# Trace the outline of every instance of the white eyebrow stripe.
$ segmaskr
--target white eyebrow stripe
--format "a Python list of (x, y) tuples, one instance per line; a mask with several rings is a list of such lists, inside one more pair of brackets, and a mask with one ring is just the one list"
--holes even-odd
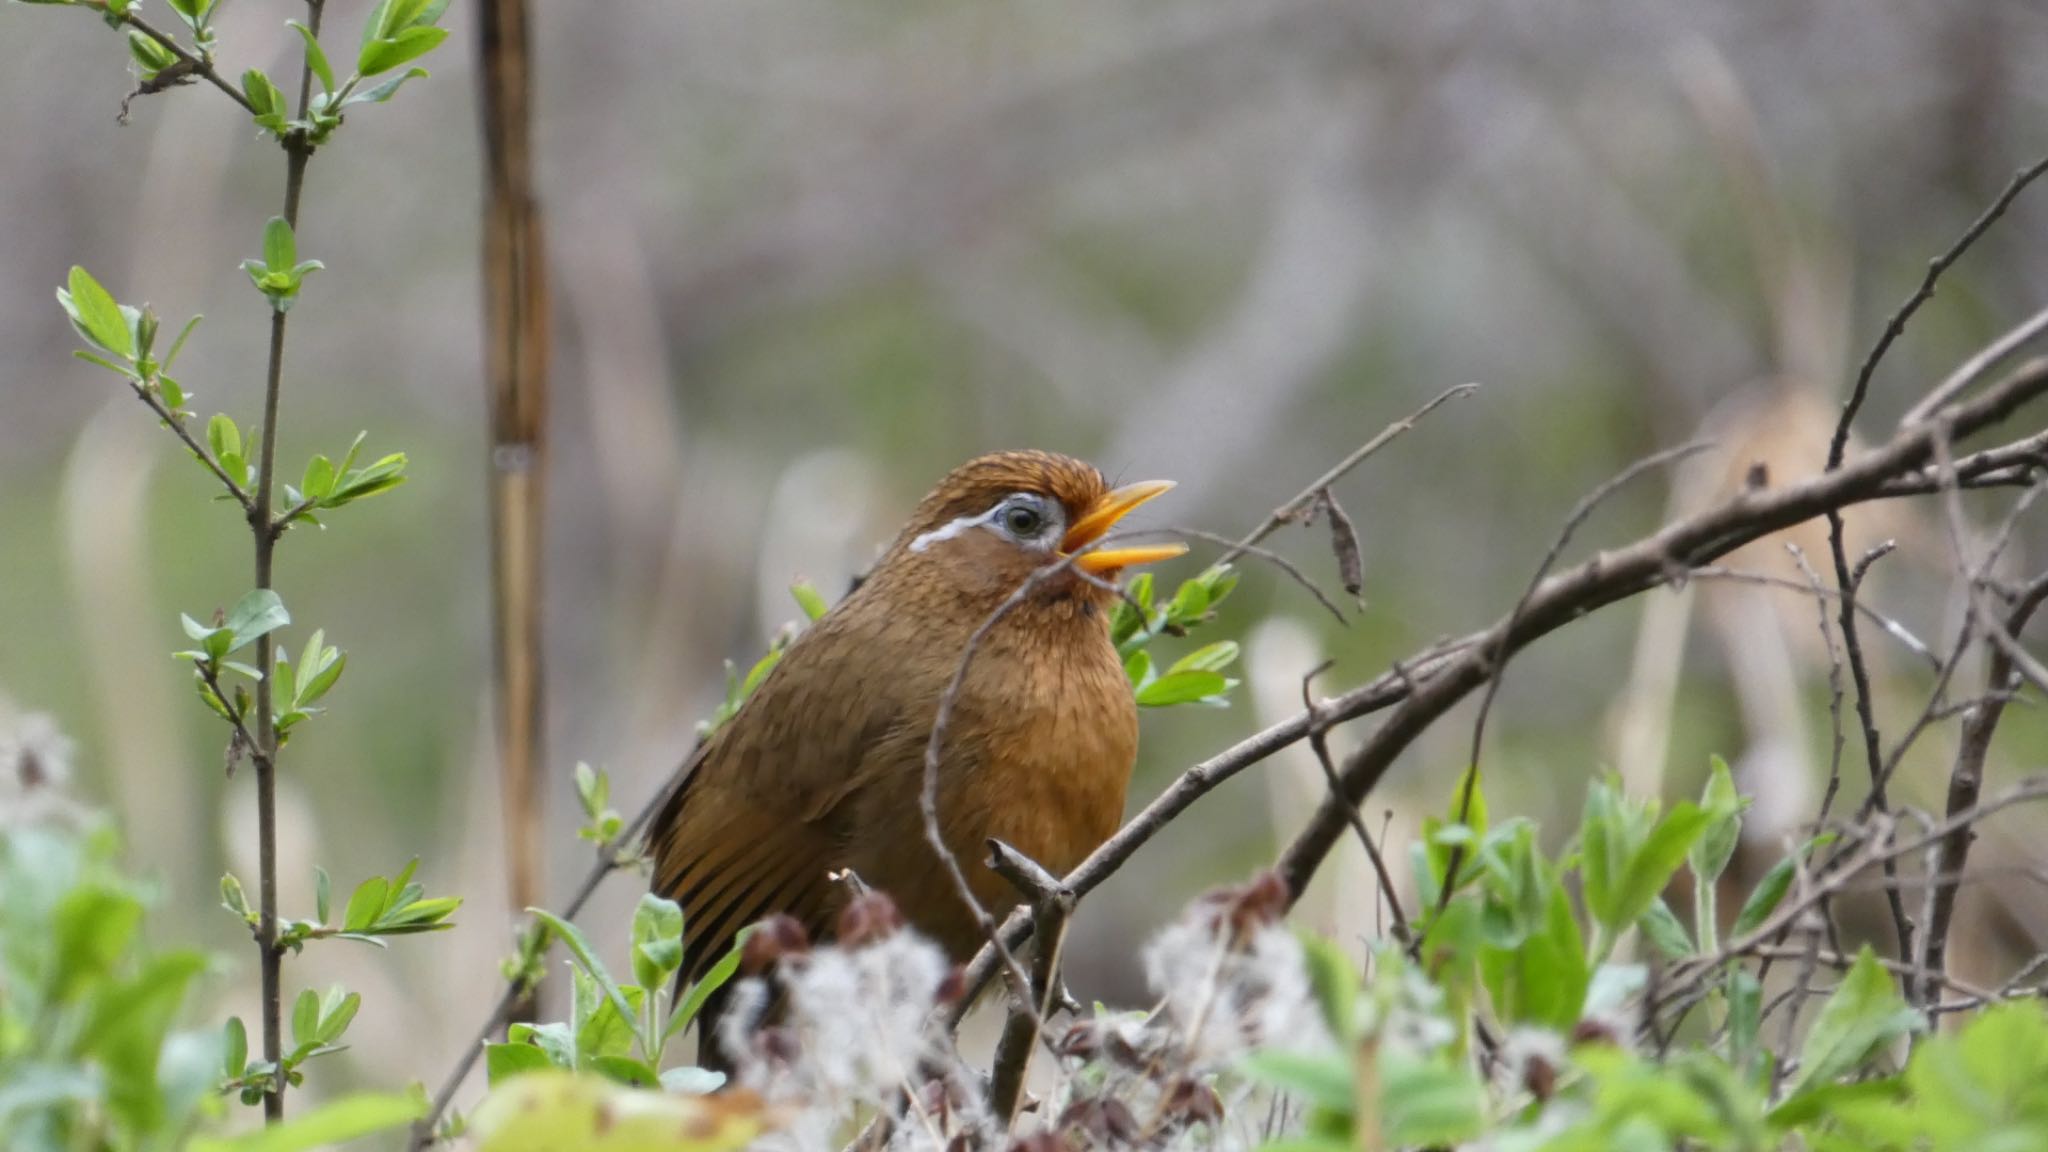
[(960, 517), (941, 527), (921, 534), (912, 540), (909, 547), (912, 552), (921, 553), (933, 545), (957, 537), (974, 528), (989, 524), (1003, 505), (999, 504), (984, 513)]

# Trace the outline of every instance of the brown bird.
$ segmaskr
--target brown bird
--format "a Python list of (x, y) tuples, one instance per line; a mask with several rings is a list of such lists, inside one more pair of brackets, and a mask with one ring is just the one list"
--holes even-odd
[[(794, 916), (816, 938), (828, 937), (848, 890), (828, 875), (845, 868), (892, 897), (909, 923), (961, 960), (982, 942), (974, 917), (925, 837), (920, 805), (926, 752), (941, 705), (974, 632), (1037, 571), (1093, 544), (1132, 509), (1172, 487), (1155, 481), (1110, 489), (1094, 466), (1056, 454), (1022, 450), (980, 457), (953, 471), (922, 501), (864, 583), (802, 634), (733, 718), (700, 747), (653, 826), (654, 889), (684, 906), (688, 952), (683, 977), (694, 981), (728, 950), (738, 930), (777, 912)], [(999, 838), (1060, 875), (1111, 836), (1120, 821), (1138, 739), (1134, 696), (1107, 630), (1116, 595), (1070, 569), (1043, 579), (989, 630), (975, 649), (943, 734), (936, 790), (940, 827), (981, 905), (1000, 919), (1018, 894), (983, 863), (987, 838)], [(1104, 580), (1127, 567), (1175, 557), (1183, 545), (1090, 549), (1070, 566)], [(700, 1033), (701, 1057), (717, 1062), (709, 1019)]]

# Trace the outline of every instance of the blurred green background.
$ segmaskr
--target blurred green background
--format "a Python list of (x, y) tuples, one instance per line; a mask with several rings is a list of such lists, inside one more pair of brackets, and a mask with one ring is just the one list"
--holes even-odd
[[(1245, 641), (1247, 681), (1230, 709), (1149, 715), (1133, 803), (1223, 744), (1299, 710), (1301, 674), (1329, 657), (1326, 691), (1367, 679), (1398, 655), (1506, 612), (1577, 497), (1637, 456), (1710, 430), (1717, 456), (1631, 487), (1581, 533), (1580, 549), (1622, 539), (1732, 486), (1754, 459), (1783, 479), (1814, 469), (1855, 362), (1932, 257), (2042, 148), (2048, 13), (2035, 1), (1666, 0), (1515, 6), (1310, 0), (1005, 0), (973, 4), (537, 2), (536, 143), (556, 310), (546, 551), (552, 890), (581, 874), (570, 766), (605, 764), (629, 809), (675, 768), (723, 687), (723, 660), (750, 660), (795, 609), (782, 589), (799, 576), (837, 593), (938, 475), (980, 450), (1033, 445), (1089, 457), (1114, 477), (1181, 480), (1149, 518), (1238, 536), (1347, 451), (1451, 384), (1482, 382), (1339, 486), (1365, 546), (1366, 609), (1342, 629), (1290, 584), (1255, 566), (1213, 632)], [(246, 950), (212, 899), (220, 871), (254, 872), (250, 784), (222, 778), (222, 735), (172, 661), (178, 615), (231, 604), (249, 581), (244, 528), (135, 401), (84, 363), (50, 293), (72, 262), (171, 319), (208, 314), (181, 363), (197, 409), (256, 418), (266, 312), (239, 269), (281, 196), (276, 150), (204, 87), (138, 101), (126, 126), (114, 114), (132, 82), (119, 38), (77, 12), (0, 9), (0, 678), (0, 739), (69, 740), (74, 790), (120, 815), (138, 863), (164, 880), (167, 935)], [(429, 889), (469, 896), (459, 931), (380, 952), (329, 945), (290, 963), (293, 985), (345, 979), (366, 994), (348, 1060), (368, 1079), (435, 1075), (475, 1028), (510, 940), (492, 765), (472, 19), (458, 2), (431, 79), (359, 114), (312, 166), (299, 249), (326, 262), (292, 317), (281, 456), (340, 451), (357, 431), (413, 460), (409, 486), (286, 539), (277, 575), (300, 639), (316, 624), (351, 654), (331, 711), (291, 744), (284, 793), (286, 906), (307, 909), (316, 861), (343, 886), (419, 855)], [(1827, 758), (1826, 661), (1810, 599), (1704, 580), (1585, 620), (1512, 664), (1487, 746), (1493, 806), (1546, 819), (1577, 808), (1589, 773), (1614, 767), (1640, 789), (1695, 790), (1711, 752), (1736, 762), (1766, 848), (1811, 813)], [(1317, 767), (1296, 749), (1209, 797), (1088, 903), (1069, 957), (1082, 995), (1139, 998), (1134, 946), (1195, 892), (1266, 862), (1322, 791)], [(2048, 205), (2027, 198), (1955, 272), (1878, 376), (1865, 423), (1874, 437), (1959, 358), (2039, 307), (2048, 291)], [(1879, 606), (1936, 648), (1960, 617), (1942, 533), (1924, 508), (1859, 515), (1856, 538), (1902, 541), (1872, 586)], [(1469, 744), (1469, 708), (1416, 747), (1367, 814), (1401, 849), (1422, 810), (1441, 807)], [(2048, 936), (2040, 889), (2019, 883), (1965, 901), (1959, 971), (1986, 977)], [(295, 69), (294, 6), (241, 0), (220, 17), (224, 62)], [(1347, 845), (1302, 915), (1356, 942), (1376, 921), (1362, 855)], [(1916, 714), (1932, 677), (1911, 650), (1871, 639), (1891, 731)], [(1992, 825), (1985, 867), (2034, 870), (2039, 836), (2020, 815)], [(2037, 710), (2015, 710), (2002, 732), (1999, 772), (2039, 759), (2048, 731)], [(1938, 727), (1909, 759), (1901, 790), (1931, 803), (1954, 733)], [(1321, 531), (1286, 530), (1273, 542), (1335, 587)], [(614, 942), (637, 885), (615, 881), (590, 918)], [(1731, 563), (1799, 578), (1777, 541)], [(2035, 516), (2005, 559), (2020, 572), (2044, 535)], [(353, 27), (367, 2), (334, 0), (334, 28)], [(241, 982), (222, 982), (223, 1010), (250, 1011)]]

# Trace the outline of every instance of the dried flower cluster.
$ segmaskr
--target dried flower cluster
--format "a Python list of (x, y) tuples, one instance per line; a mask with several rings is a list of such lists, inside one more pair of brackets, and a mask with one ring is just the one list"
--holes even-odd
[(988, 1110), (984, 1079), (958, 1056), (935, 1011), (961, 994), (959, 976), (935, 946), (907, 928), (882, 894), (863, 894), (844, 911), (834, 944), (814, 947), (794, 920), (773, 919), (752, 935), (719, 1041), (735, 1064), (735, 1081), (783, 1109), (784, 1125), (763, 1144), (794, 1152), (838, 1152), (869, 1116), (890, 1117), (871, 1132), (893, 1149), (951, 1152), (985, 1148), (1045, 1152), (1074, 1148), (1233, 1149), (1254, 1147), (1286, 1122), (1267, 1091), (1244, 1080), (1235, 1066), (1252, 1051), (1278, 1047), (1330, 1051), (1334, 1045), (1315, 1004), (1300, 943), (1281, 922), (1285, 890), (1269, 875), (1201, 899), (1145, 949), (1145, 970), (1158, 1002), (1148, 1011), (1114, 1012), (1100, 1007), (1087, 1019), (1051, 1026), (1037, 1064), (1053, 1073), (1045, 1099), (1028, 1100), (1010, 1132)]

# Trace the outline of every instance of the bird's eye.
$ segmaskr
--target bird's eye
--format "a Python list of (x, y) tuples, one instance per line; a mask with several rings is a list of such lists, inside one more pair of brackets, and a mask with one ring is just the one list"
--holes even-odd
[(1044, 525), (1044, 517), (1038, 508), (1026, 503), (1017, 503), (1005, 507), (999, 515), (1000, 522), (1008, 533), (1019, 539), (1030, 539), (1036, 537)]

